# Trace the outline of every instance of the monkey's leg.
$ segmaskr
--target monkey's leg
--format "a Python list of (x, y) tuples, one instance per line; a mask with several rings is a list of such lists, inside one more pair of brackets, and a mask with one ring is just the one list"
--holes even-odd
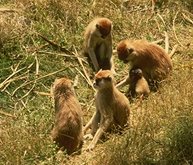
[(103, 119), (101, 120), (103, 120), (100, 124), (100, 126), (95, 135), (92, 141), (89, 146), (88, 145), (87, 151), (93, 150), (96, 144), (105, 131), (109, 128), (110, 125), (113, 121), (113, 116), (112, 116), (113, 114), (107, 118)]

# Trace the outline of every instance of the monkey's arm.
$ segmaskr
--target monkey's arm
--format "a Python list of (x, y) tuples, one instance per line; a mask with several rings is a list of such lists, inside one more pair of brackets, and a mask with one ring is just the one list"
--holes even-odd
[(97, 110), (93, 115), (92, 117), (83, 129), (83, 131), (84, 135), (89, 128), (92, 128), (92, 130), (91, 134), (93, 135), (93, 131), (95, 133), (98, 128), (98, 124), (100, 120), (100, 114)]
[(127, 77), (116, 85), (117, 88), (122, 87), (123, 87), (128, 84), (129, 84), (130, 80), (129, 76), (127, 76)]

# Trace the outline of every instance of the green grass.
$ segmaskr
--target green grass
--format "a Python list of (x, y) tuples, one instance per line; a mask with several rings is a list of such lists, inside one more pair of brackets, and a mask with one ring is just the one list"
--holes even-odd
[[(101, 0), (95, 1), (83, 0), (31, 0), (27, 1), (23, 0), (0, 0), (0, 9), (6, 9), (6, 11), (0, 10), (0, 85), (0, 129), (0, 165), (9, 165), (16, 164), (20, 165), (43, 164), (67, 164), (72, 165), (89, 164), (105, 164), (109, 165), (136, 164), (192, 164), (193, 138), (193, 98), (193, 46), (192, 42), (193, 34), (193, 12), (192, 14), (193, 5), (192, 0), (183, 1), (179, 0), (175, 1), (173, 0), (169, 1), (159, 0), (157, 4), (153, 16), (151, 10), (151, 1), (144, 0), (142, 1), (136, 0), (123, 2), (119, 0)], [(169, 36), (170, 52), (175, 44), (179, 45), (175, 54), (172, 59), (174, 66), (173, 74), (167, 81), (163, 83), (158, 92), (150, 94), (149, 98), (136, 107), (136, 103), (131, 104), (131, 111), (130, 128), (121, 135), (110, 135), (109, 140), (98, 144), (94, 152), (88, 153), (84, 152), (80, 155), (69, 158), (65, 153), (57, 153), (54, 145), (50, 138), (50, 132), (53, 126), (54, 118), (54, 112), (53, 101), (50, 97), (42, 94), (50, 92), (50, 87), (55, 78), (64, 76), (74, 80), (78, 74), (78, 83), (76, 89), (77, 97), (81, 103), (84, 116), (84, 124), (89, 120), (95, 109), (92, 100), (94, 96), (94, 92), (82, 76), (83, 70), (74, 55), (65, 56), (64, 53), (54, 48), (41, 38), (38, 33), (53, 41), (72, 52), (76, 50), (81, 54), (84, 29), (91, 20), (97, 16), (102, 16), (107, 17), (113, 21), (113, 48), (115, 49), (118, 42), (124, 38), (139, 39), (145, 39), (153, 41), (165, 38), (164, 31), (167, 31)], [(117, 75), (114, 76), (117, 82), (124, 76), (127, 75), (129, 66), (125, 65), (119, 61), (115, 52), (114, 57)], [(93, 75), (92, 71), (86, 63), (83, 63), (92, 81)], [(12, 75), (15, 70), (19, 72)], [(164, 41), (160, 45), (164, 47)], [(39, 64), (39, 70), (37, 70), (37, 64)], [(125, 88), (120, 90), (125, 92)]]

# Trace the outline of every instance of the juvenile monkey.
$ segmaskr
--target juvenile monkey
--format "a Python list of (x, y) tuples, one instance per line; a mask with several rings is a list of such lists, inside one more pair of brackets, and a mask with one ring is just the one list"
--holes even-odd
[(103, 17), (101, 18), (96, 18), (88, 24), (88, 25), (85, 30), (84, 37), (84, 54), (89, 57), (94, 68), (94, 69), (96, 72), (100, 70), (101, 69), (105, 70), (106, 69), (111, 69), (112, 67), (112, 37), (111, 33), (112, 27), (112, 22), (108, 19)]
[(52, 92), (53, 92), (55, 107), (55, 114), (56, 112), (55, 119), (55, 124), (53, 129), (51, 133), (53, 139), (61, 150), (66, 150), (67, 154), (71, 154), (76, 151), (81, 149), (81, 148), (83, 144), (83, 139), (82, 124), (83, 126), (82, 117), (82, 112), (81, 107), (75, 95), (72, 87), (71, 80), (70, 80), (66, 78), (59, 78), (61, 79), (56, 79), (53, 85)]
[(97, 93), (95, 99), (96, 111), (91, 119), (85, 127), (84, 129), (84, 133), (89, 129), (87, 128), (91, 128), (91, 133), (94, 137), (88, 148), (88, 150), (92, 150), (95, 146), (97, 142), (103, 134), (105, 132), (109, 130), (112, 126), (116, 126), (119, 128), (124, 128), (128, 123), (129, 114), (130, 114), (129, 102), (125, 95), (120, 92), (114, 85), (112, 76), (112, 72), (109, 70), (101, 70), (95, 75), (95, 79), (94, 86), (97, 90)]
[(140, 97), (147, 96), (150, 92), (149, 86), (146, 80), (143, 76), (143, 73), (141, 69), (132, 69), (131, 71), (130, 69), (129, 76), (130, 79), (129, 84), (129, 88), (128, 93), (129, 97), (134, 98), (138, 96)]
[[(138, 68), (142, 70), (145, 79), (148, 81), (149, 85), (155, 86), (157, 88), (158, 83), (166, 78), (172, 70), (172, 63), (170, 57), (165, 51), (164, 49), (157, 45), (153, 43), (148, 42), (144, 40), (129, 40), (125, 39), (127, 40), (123, 40), (118, 43), (117, 48), (118, 58), (124, 62), (125, 63), (130, 63), (131, 65), (131, 70), (134, 69)], [(118, 84), (117, 87), (119, 87), (125, 85), (129, 83), (129, 77), (127, 77), (127, 78)]]

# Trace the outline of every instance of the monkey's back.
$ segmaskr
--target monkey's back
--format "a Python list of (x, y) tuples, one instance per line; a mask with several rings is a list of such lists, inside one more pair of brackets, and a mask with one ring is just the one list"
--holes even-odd
[(61, 100), (60, 109), (57, 111), (56, 116), (55, 125), (52, 131), (52, 137), (54, 141), (55, 141), (59, 148), (64, 149), (62, 150), (66, 149), (68, 154), (70, 154), (76, 150), (82, 142), (82, 112), (79, 103), (76, 98), (72, 96), (66, 101), (65, 100)]
[(132, 63), (133, 66), (131, 67), (135, 68), (139, 68), (143, 70), (144, 76), (147, 80), (147, 78), (151, 78), (157, 80), (161, 80), (167, 77), (168, 73), (169, 74), (172, 69), (172, 63), (170, 58), (163, 48), (158, 45), (141, 40), (136, 40), (134, 41), (128, 41), (128, 47), (130, 44), (130, 47), (134, 48), (134, 49), (136, 53), (134, 54), (135, 58)]
[(129, 101), (124, 94), (120, 92), (116, 87), (114, 90), (114, 97), (113, 104), (114, 118), (115, 124), (116, 124), (122, 127), (126, 126), (128, 124), (130, 112), (130, 105)]

